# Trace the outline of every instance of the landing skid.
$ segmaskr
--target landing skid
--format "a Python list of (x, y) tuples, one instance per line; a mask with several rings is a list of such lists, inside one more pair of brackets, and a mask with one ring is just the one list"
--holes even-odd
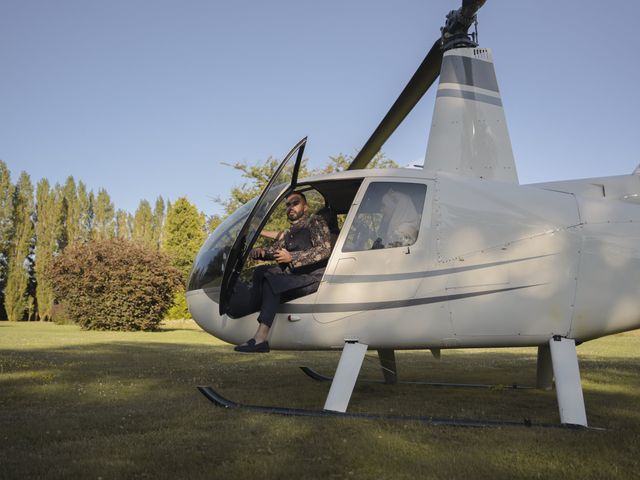
[(495, 421), (463, 419), (440, 418), (429, 416), (411, 416), (365, 413), (346, 413), (328, 410), (314, 410), (269, 406), (252, 405), (239, 403), (228, 399), (222, 396), (212, 388), (208, 386), (197, 386), (199, 391), (216, 406), (227, 409), (236, 409), (259, 413), (273, 414), (287, 416), (357, 418), (374, 420), (407, 421), (418, 422), (436, 426), (450, 426), (483, 428), (490, 427), (504, 427), (508, 426), (519, 427), (562, 428), (580, 429), (584, 427), (575, 425), (541, 424), (532, 423), (528, 418), (519, 422), (515, 421)]
[[(450, 388), (467, 388), (480, 389), (503, 390), (516, 390), (533, 389), (536, 387), (513, 384), (509, 385), (474, 384), (444, 383), (413, 381), (408, 381), (404, 382), (396, 382), (400, 384), (424, 385), (433, 387)], [(333, 377), (324, 375), (309, 367), (301, 366), (300, 369), (309, 377), (317, 381), (329, 382), (333, 381)], [(388, 383), (380, 380), (361, 380), (359, 381), (370, 383)]]

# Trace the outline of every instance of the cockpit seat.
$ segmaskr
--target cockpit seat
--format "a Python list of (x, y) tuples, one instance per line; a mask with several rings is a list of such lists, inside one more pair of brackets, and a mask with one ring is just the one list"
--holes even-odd
[(330, 205), (326, 205), (315, 213), (324, 218), (329, 228), (331, 239), (331, 244), (332, 248), (334, 247), (340, 232), (340, 229), (338, 225), (338, 221), (337, 214)]

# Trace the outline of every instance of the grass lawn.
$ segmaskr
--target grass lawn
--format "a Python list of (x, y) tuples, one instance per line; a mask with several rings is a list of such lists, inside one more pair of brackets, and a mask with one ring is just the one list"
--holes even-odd
[[(235, 354), (230, 346), (184, 323), (153, 333), (85, 332), (76, 327), (49, 324), (0, 322), (0, 478), (7, 478), (257, 478), (374, 478), (378, 479), (461, 478), (640, 478), (640, 333), (634, 332), (591, 341), (578, 347), (589, 424), (607, 429), (583, 431), (518, 427), (490, 428), (435, 427), (419, 423), (333, 418), (292, 418), (215, 408), (194, 388), (198, 385), (210, 385), (226, 396), (240, 402), (321, 409), (330, 384), (314, 382), (297, 369), (305, 364), (332, 375), (340, 354), (331, 352), (273, 352), (264, 356)], [(387, 385), (358, 382), (350, 406), (351, 411), (513, 420), (529, 418), (536, 422), (559, 422), (555, 393), (535, 390), (480, 390), (444, 389), (418, 385)], [(481, 349), (475, 350), (443, 351), (440, 362), (426, 352), (398, 352), (397, 357), (401, 380), (513, 384), (535, 384), (536, 349)], [(367, 356), (360, 378), (381, 378), (374, 351)]]

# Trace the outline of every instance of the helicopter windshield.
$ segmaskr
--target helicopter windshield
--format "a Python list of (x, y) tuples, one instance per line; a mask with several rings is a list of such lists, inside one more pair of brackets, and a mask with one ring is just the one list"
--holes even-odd
[(262, 194), (239, 208), (219, 226), (209, 237), (196, 257), (187, 285), (187, 291), (206, 289), (208, 295), (223, 306), (225, 293), (232, 290), (236, 277), (232, 272), (239, 272), (249, 250), (255, 241), (270, 212), (281, 195), (288, 189), (292, 188), (295, 183), (306, 141), (304, 137), (288, 154), (278, 168)]
[[(196, 257), (187, 285), (187, 291), (207, 288), (220, 287), (227, 258), (240, 230), (257, 202), (258, 196), (240, 207), (214, 230), (208, 238)], [(214, 294), (219, 295), (219, 289)]]

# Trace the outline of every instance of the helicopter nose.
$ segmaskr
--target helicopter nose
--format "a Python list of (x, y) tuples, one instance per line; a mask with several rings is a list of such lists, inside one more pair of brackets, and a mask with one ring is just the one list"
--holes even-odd
[(214, 335), (219, 331), (222, 324), (222, 318), (219, 313), (219, 306), (218, 304), (219, 292), (209, 291), (201, 289), (186, 292), (187, 300), (189, 310), (193, 318), (200, 327), (207, 332)]
[(186, 293), (189, 310), (195, 321), (203, 330), (219, 339), (232, 344), (238, 344), (243, 342), (252, 335), (255, 329), (257, 313), (246, 317), (236, 319), (228, 316), (219, 314), (219, 306), (218, 302), (219, 294), (215, 288), (209, 288), (189, 291)]

